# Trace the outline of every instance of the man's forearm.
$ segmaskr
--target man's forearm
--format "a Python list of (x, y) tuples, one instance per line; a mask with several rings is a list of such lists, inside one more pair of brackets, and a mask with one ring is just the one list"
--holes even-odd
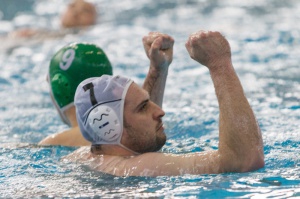
[(144, 82), (143, 87), (149, 94), (151, 100), (159, 106), (162, 107), (163, 100), (166, 81), (168, 73), (168, 69), (172, 61), (173, 57), (173, 51), (174, 39), (169, 35), (157, 32), (150, 32), (147, 36), (143, 37), (143, 41), (144, 47), (146, 54), (150, 61), (150, 65), (148, 73)]
[(149, 71), (144, 82), (143, 87), (149, 93), (150, 97), (151, 100), (159, 106), (162, 107), (163, 100), (165, 87), (168, 73), (168, 72), (167, 68), (165, 71), (158, 71), (153, 67), (149, 66)]
[(220, 153), (226, 157), (226, 160), (234, 158), (235, 164), (231, 169), (245, 170), (250, 170), (260, 168), (263, 161), (263, 149), (261, 133), (255, 117), (246, 97), (245, 97), (242, 86), (230, 61), (224, 65), (226, 66), (215, 67), (210, 72), (214, 85), (220, 108), (220, 120), (219, 126), (220, 140), (219, 147)]

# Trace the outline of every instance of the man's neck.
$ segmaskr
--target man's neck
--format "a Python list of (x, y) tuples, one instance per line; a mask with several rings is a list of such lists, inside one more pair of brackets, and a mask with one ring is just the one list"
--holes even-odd
[(114, 145), (102, 144), (103, 145), (95, 146), (91, 146), (91, 151), (93, 155), (106, 155), (119, 156), (123, 156), (125, 157), (134, 156), (138, 154), (134, 152), (123, 147), (118, 145)]

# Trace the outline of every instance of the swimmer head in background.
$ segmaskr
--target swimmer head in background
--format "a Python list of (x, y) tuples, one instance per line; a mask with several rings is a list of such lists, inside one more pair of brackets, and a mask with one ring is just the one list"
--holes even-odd
[(63, 122), (71, 126), (70, 122), (65, 114), (65, 110), (74, 105), (74, 97), (77, 86), (84, 80), (88, 78), (94, 77), (98, 77), (104, 74), (112, 75), (113, 71), (112, 67), (108, 58), (104, 52), (101, 48), (93, 44), (85, 43), (73, 43), (60, 49), (51, 59), (48, 74), (48, 80), (50, 87), (50, 92), (52, 100)]
[(83, 137), (94, 145), (109, 144), (118, 145), (136, 154), (136, 153), (122, 144), (121, 145), (121, 140), (123, 132), (123, 117), (125, 97), (129, 88), (133, 81), (125, 77), (118, 76), (102, 75), (101, 77), (91, 78), (87, 79), (80, 83), (76, 91), (74, 101), (76, 109), (76, 115), (79, 127)]
[(62, 14), (61, 19), (61, 25), (66, 28), (72, 28), (85, 27), (90, 26), (95, 24), (97, 19), (97, 13), (96, 6), (92, 3), (85, 0), (73, 0), (67, 7), (64, 13)]

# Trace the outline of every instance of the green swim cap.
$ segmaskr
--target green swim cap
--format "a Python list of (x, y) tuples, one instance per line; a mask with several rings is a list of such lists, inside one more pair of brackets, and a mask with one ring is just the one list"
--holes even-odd
[(106, 55), (103, 50), (99, 47), (93, 44), (85, 43), (74, 43), (64, 47), (57, 52), (52, 58), (50, 62), (49, 73), (49, 82), (51, 89), (51, 93), (56, 106), (59, 110), (60, 114), (68, 105), (73, 104), (75, 92), (78, 85), (84, 80), (91, 77), (98, 77), (104, 74), (112, 75), (112, 67)]

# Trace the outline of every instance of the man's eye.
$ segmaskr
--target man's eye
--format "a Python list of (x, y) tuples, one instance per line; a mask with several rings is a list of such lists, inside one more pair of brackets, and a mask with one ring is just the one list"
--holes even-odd
[(145, 111), (147, 108), (147, 104), (149, 103), (144, 103), (140, 109), (141, 111)]

